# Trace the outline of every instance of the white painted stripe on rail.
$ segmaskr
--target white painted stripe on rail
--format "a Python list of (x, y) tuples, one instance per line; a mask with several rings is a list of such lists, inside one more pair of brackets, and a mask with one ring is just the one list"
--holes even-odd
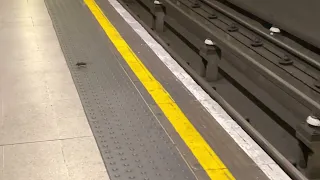
[(117, 0), (109, 0), (110, 3), (122, 17), (133, 29), (145, 42), (153, 51), (159, 58), (185, 86), (205, 108), (212, 116), (225, 130), (243, 150), (271, 180), (289, 180), (291, 179), (274, 161), (243, 129), (226, 113), (224, 109), (205, 92), (190, 76), (169, 54), (137, 21), (127, 12)]

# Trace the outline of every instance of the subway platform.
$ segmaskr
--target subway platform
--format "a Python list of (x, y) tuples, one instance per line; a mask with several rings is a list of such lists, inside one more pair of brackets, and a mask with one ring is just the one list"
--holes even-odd
[(0, 97), (1, 103), (0, 114), (0, 180), (125, 180), (129, 179), (150, 180), (186, 180), (206, 179), (225, 180), (234, 179), (247, 180), (254, 179), (265, 180), (269, 179), (282, 180), (290, 179), (282, 170), (223, 110), (216, 102), (212, 100), (168, 54), (130, 15), (116, 0), (0, 0), (0, 52), (1, 56), (0, 77)]

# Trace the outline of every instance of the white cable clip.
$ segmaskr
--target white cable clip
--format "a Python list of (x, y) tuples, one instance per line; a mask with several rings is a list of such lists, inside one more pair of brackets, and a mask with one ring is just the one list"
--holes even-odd
[(280, 33), (281, 31), (279, 28), (275, 27), (272, 26), (269, 30), (270, 30), (270, 35), (273, 35), (275, 33)]
[(307, 121), (308, 124), (315, 127), (320, 127), (320, 119), (314, 116), (308, 116), (306, 121)]
[(162, 3), (160, 1), (156, 0), (154, 2), (155, 5), (161, 5)]
[(208, 39), (207, 38), (204, 42), (206, 45), (213, 46), (214, 44), (212, 40)]

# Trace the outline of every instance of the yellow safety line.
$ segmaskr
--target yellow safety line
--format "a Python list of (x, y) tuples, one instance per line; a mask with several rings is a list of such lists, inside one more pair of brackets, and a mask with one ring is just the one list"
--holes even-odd
[(107, 18), (101, 10), (94, 0), (84, 0), (87, 5), (105, 32), (124, 59), (152, 97), (183, 140), (190, 149), (208, 175), (213, 180), (230, 180), (235, 179), (216, 154), (207, 143), (200, 134), (190, 122), (168, 93), (163, 87), (153, 76), (143, 64), (112, 24)]

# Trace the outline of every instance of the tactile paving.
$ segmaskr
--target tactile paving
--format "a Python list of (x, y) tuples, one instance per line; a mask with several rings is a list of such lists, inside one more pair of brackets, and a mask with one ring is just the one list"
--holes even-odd
[[(80, 0), (45, 0), (50, 15), (67, 62), (76, 86), (91, 128), (95, 137), (102, 156), (111, 180), (139, 179), (140, 180), (165, 180), (174, 179), (178, 180), (191, 179), (196, 179), (193, 173), (181, 156), (175, 146), (150, 109), (121, 66), (119, 61), (123, 61), (115, 51), (111, 43), (84, 3)], [(78, 62), (86, 62), (87, 66), (79, 67), (75, 64)]]

